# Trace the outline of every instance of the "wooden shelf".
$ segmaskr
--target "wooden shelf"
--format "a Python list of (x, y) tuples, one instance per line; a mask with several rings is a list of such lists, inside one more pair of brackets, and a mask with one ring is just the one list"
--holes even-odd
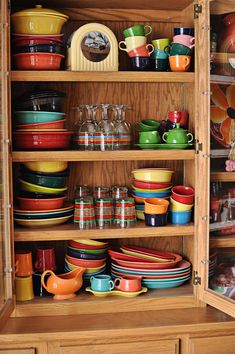
[(52, 297), (36, 298), (33, 300), (21, 303), (17, 303), (16, 308), (14, 312), (14, 316), (19, 317), (41, 316), (70, 315), (95, 314), (125, 312), (142, 311), (167, 309), (168, 310), (178, 308), (188, 308), (197, 306), (196, 299), (193, 293), (192, 285), (186, 284), (179, 287), (166, 289), (149, 290), (146, 294), (143, 294), (135, 298), (126, 298), (114, 296), (100, 298), (93, 295), (82, 290), (78, 292), (78, 296), (70, 300), (62, 301), (55, 301)]
[(144, 222), (138, 221), (135, 226), (127, 228), (121, 228), (114, 225), (108, 228), (100, 229), (97, 228), (84, 230), (79, 229), (77, 225), (73, 223), (66, 223), (62, 225), (35, 229), (33, 228), (25, 228), (18, 226), (15, 227), (14, 238), (15, 241), (48, 241), (67, 240), (83, 238), (94, 239), (113, 239), (130, 238), (161, 237), (194, 236), (194, 226), (192, 223), (185, 225), (169, 225), (162, 227), (152, 227), (146, 226)]
[(235, 247), (235, 235), (227, 235), (225, 236), (210, 236), (210, 247), (214, 248), (215, 247), (221, 248), (224, 247)]
[(227, 158), (230, 152), (230, 149), (211, 149), (211, 158)]
[(211, 53), (211, 58), (212, 62), (220, 64), (224, 64), (225, 62), (225, 64), (229, 63), (229, 59), (235, 57), (235, 54), (233, 53)]
[(195, 74), (193, 72), (189, 73), (185, 72), (180, 73), (174, 72), (138, 72), (130, 71), (108, 72), (86, 72), (64, 71), (12, 71), (10, 74), (11, 81), (29, 81), (33, 82), (37, 81), (56, 82), (157, 82), (194, 83), (195, 78)]
[(226, 182), (235, 182), (235, 172), (211, 172), (210, 177), (211, 182), (215, 181)]
[(69, 150), (67, 151), (13, 151), (12, 156), (13, 162), (40, 161), (130, 161), (137, 160), (141, 161), (148, 160), (193, 160), (195, 157), (195, 150), (142, 150), (104, 151), (81, 151)]

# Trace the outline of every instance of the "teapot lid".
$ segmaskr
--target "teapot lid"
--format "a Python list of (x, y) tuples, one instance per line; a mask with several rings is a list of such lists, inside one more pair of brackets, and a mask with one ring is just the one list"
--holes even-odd
[(181, 129), (180, 123), (176, 123), (176, 127), (173, 129), (171, 130), (183, 131), (187, 131), (185, 130), (182, 128)]

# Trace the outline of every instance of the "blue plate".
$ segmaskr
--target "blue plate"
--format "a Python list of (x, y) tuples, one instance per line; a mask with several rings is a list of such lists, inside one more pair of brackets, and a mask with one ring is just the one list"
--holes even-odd
[(178, 271), (168, 272), (149, 272), (145, 271), (141, 272), (140, 271), (124, 270), (113, 264), (112, 264), (111, 268), (121, 273), (125, 274), (129, 274), (145, 276), (158, 275), (172, 275), (184, 273), (184, 272), (189, 270), (192, 267), (188, 267)]
[(151, 282), (144, 280), (142, 281), (142, 285), (150, 289), (158, 289), (171, 288), (176, 287), (181, 285), (185, 282), (190, 279), (190, 276), (189, 276), (184, 279), (177, 280), (175, 281), (171, 281), (159, 282), (155, 281)]
[(171, 191), (161, 192), (138, 192), (134, 190), (133, 191), (133, 195), (138, 196), (144, 198), (160, 198), (169, 197), (171, 195)]

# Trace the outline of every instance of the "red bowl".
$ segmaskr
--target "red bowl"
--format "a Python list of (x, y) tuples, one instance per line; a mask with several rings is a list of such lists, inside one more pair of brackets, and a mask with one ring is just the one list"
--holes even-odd
[(36, 129), (64, 129), (65, 119), (61, 119), (63, 120), (58, 120), (53, 122), (49, 122), (33, 124), (20, 124), (16, 125), (16, 129), (18, 130), (19, 129), (29, 130)]
[(60, 54), (50, 53), (19, 53), (12, 56), (15, 64), (16, 69), (25, 70), (56, 70), (60, 69), (61, 61), (64, 57), (64, 56)]
[(172, 198), (176, 201), (185, 204), (193, 204), (194, 200), (194, 189), (193, 187), (185, 186), (174, 186), (172, 189)]
[(63, 197), (54, 198), (42, 199), (18, 197), (16, 198), (19, 204), (21, 210), (50, 210), (62, 208), (66, 196), (61, 196)]
[(133, 183), (134, 186), (138, 188), (147, 189), (159, 189), (168, 188), (171, 184), (171, 182), (149, 182), (138, 180), (135, 179)]
[(61, 39), (54, 38), (49, 37), (43, 38), (45, 37), (31, 38), (32, 37), (26, 38), (22, 36), (22, 37), (15, 38), (12, 42), (13, 47), (16, 48), (23, 46), (30, 45), (40, 44), (44, 44), (63, 43)]
[(57, 149), (68, 148), (70, 143), (71, 135), (72, 137), (72, 132), (67, 131), (63, 131), (39, 132), (26, 131), (22, 132), (14, 132), (13, 137), (14, 145), (16, 149), (34, 150), (49, 149)]

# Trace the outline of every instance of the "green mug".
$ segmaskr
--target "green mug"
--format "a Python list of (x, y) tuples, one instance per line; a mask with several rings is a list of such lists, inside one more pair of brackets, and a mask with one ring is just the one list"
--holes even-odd
[(191, 56), (192, 54), (192, 50), (188, 47), (184, 45), (177, 43), (172, 43), (172, 44), (165, 47), (164, 49), (165, 53), (169, 53), (168, 52), (170, 48), (170, 56), (181, 55)]
[[(133, 26), (128, 28), (124, 30), (123, 31), (124, 37), (126, 38), (136, 36), (148, 36), (152, 31), (152, 27), (149, 25), (135, 25)], [(149, 29), (148, 33), (147, 31), (146, 33), (146, 29)]]
[(161, 142), (161, 138), (159, 132), (155, 130), (155, 131), (140, 132), (139, 135), (139, 143), (142, 144), (159, 144)]
[(152, 43), (156, 51), (158, 48), (158, 50), (162, 50), (163, 51), (165, 47), (169, 45), (170, 42), (168, 38), (160, 38), (162, 39), (158, 39), (152, 40)]
[(158, 130), (158, 129), (160, 126), (160, 122), (155, 120), (148, 119), (144, 119), (137, 123), (139, 127), (140, 131), (144, 132), (147, 131), (154, 131)]

